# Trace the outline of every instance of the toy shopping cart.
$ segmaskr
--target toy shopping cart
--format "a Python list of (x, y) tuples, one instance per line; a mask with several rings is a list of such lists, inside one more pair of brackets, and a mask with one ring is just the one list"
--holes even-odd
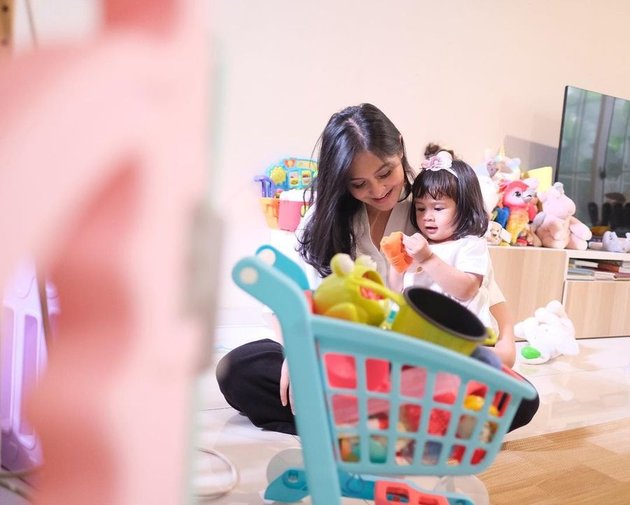
[(447, 476), (473, 475), (486, 469), (494, 459), (522, 398), (535, 398), (535, 390), (527, 383), (469, 357), (419, 339), (369, 326), (311, 314), (304, 293), (305, 280), (299, 267), (267, 247), (262, 255), (242, 259), (233, 268), (233, 278), (240, 287), (271, 308), (280, 322), (290, 372), (297, 426), (302, 448), (303, 464), (286, 468), (270, 482), (264, 498), (281, 502), (295, 502), (310, 494), (315, 505), (338, 505), (342, 496), (373, 500), (379, 505), (394, 503), (427, 504), (473, 504), (465, 495), (449, 492), (434, 493), (418, 487), (402, 477), (406, 475)]

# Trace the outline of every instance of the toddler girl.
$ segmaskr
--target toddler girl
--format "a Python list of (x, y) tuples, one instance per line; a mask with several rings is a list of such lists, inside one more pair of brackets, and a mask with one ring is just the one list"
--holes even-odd
[(472, 168), (462, 160), (454, 159), (452, 151), (443, 150), (439, 146), (430, 144), (425, 151), (427, 158), (422, 164), (423, 169), (413, 182), (412, 193), (413, 203), (410, 214), (411, 225), (419, 232), (410, 236), (402, 235), (402, 244), (409, 258), (404, 270), (394, 268), (390, 269), (390, 286), (398, 290), (410, 286), (425, 287), (454, 299), (472, 311), (495, 336), (498, 332), (497, 324), (490, 312), (489, 286), (491, 281), (491, 263), (485, 234), (488, 224), (480, 186), (476, 175)]

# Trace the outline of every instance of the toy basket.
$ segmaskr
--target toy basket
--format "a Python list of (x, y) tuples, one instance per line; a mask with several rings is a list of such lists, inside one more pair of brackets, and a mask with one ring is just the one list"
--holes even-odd
[(271, 308), (280, 321), (290, 372), (297, 426), (302, 446), (304, 468), (289, 468), (270, 483), (264, 498), (284, 502), (297, 501), (310, 494), (315, 505), (339, 505), (342, 496), (375, 500), (377, 504), (398, 503), (471, 503), (465, 496), (453, 494), (432, 495), (431, 501), (418, 501), (415, 496), (427, 496), (420, 490), (410, 488), (410, 482), (381, 476), (426, 475), (439, 476), (476, 474), (487, 468), (494, 459), (521, 400), (535, 397), (535, 390), (527, 383), (471, 358), (425, 341), (391, 331), (310, 314), (298, 269), (286, 276), (286, 257), (273, 266), (273, 255), (267, 254), (264, 262), (260, 257), (243, 258), (233, 268), (233, 278), (240, 287)]

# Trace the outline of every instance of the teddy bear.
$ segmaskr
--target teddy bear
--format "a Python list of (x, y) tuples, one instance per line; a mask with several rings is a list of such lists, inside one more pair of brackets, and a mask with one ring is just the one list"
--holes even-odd
[(535, 216), (531, 226), (532, 230), (540, 239), (544, 247), (563, 249), (585, 250), (588, 246), (588, 242), (592, 237), (591, 230), (574, 216), (576, 210), (575, 203), (565, 194), (562, 182), (556, 182), (546, 191), (539, 194), (539, 198), (542, 205), (542, 211)]
[(495, 221), (488, 221), (488, 228), (484, 236), (490, 245), (510, 245), (510, 236), (508, 232), (503, 228), (499, 222)]
[(579, 349), (578, 344), (575, 338), (575, 329), (572, 322), (568, 317), (561, 303), (556, 300), (552, 300), (546, 306), (536, 309), (534, 316), (517, 323), (514, 328), (514, 333), (517, 338), (525, 339), (529, 343), (520, 350), (519, 359), (522, 363), (533, 364), (539, 364), (544, 363), (555, 357), (563, 354), (570, 356), (578, 355)]

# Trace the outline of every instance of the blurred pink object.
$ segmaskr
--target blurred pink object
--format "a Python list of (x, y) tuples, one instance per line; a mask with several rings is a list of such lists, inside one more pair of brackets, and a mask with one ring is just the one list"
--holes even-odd
[[(208, 289), (214, 258), (203, 253), (208, 237), (193, 237), (193, 227), (208, 229), (206, 221), (193, 219), (206, 196), (206, 171), (209, 57), (205, 26), (209, 19), (198, 0), (103, 1), (105, 23), (101, 35), (81, 46), (46, 48), (14, 60), (0, 62), (0, 209), (0, 235), (4, 247), (0, 259), (0, 286), (4, 286), (20, 258), (33, 254), (57, 288), (61, 307), (55, 342), (49, 350), (46, 373), (27, 403), (27, 414), (41, 440), (45, 464), (37, 477), (37, 505), (101, 505), (181, 504), (190, 496), (194, 383), (200, 368), (208, 362), (209, 349), (202, 345), (202, 332), (209, 333), (214, 299)], [(206, 263), (203, 273), (191, 268), (202, 258)]]

